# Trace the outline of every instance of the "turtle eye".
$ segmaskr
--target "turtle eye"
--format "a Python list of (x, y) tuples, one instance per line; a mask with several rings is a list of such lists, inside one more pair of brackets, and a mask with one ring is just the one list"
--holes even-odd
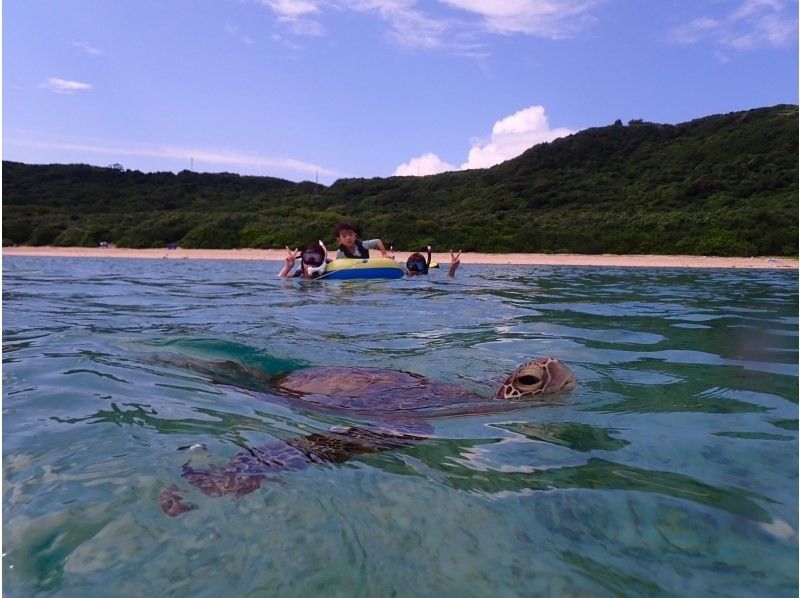
[(520, 383), (528, 386), (532, 386), (540, 383), (541, 379), (536, 376), (532, 375), (523, 375), (516, 380)]

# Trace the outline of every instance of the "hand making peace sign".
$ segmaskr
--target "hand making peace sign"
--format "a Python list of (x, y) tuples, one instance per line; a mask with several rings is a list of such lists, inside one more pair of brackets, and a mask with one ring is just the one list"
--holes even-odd
[(298, 249), (291, 250), (288, 245), (286, 247), (287, 255), (285, 258), (285, 263), (288, 268), (293, 268), (295, 261), (300, 254)]

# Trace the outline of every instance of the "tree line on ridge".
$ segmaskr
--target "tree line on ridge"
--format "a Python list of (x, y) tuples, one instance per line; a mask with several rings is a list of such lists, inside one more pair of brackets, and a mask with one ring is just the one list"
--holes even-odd
[(466, 251), (724, 255), (798, 255), (798, 106), (778, 106), (711, 116), (676, 125), (634, 121), (589, 129), (533, 148), (495, 167), (427, 176), (338, 180), (330, 186), (226, 173), (145, 173), (114, 167), (3, 162), (3, 245), (97, 246), (102, 241), (132, 248), (162, 247), (172, 243), (188, 248), (269, 248), (304, 245), (319, 238), (332, 243), (335, 223), (345, 220), (359, 224), (367, 237), (379, 237), (399, 250), (418, 250), (430, 244), (439, 250), (458, 248)]

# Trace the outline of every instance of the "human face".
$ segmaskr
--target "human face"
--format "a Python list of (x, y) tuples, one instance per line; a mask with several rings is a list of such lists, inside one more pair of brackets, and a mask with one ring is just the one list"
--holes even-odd
[(355, 242), (357, 238), (356, 232), (351, 230), (343, 230), (339, 232), (337, 239), (339, 244), (345, 246), (347, 249), (352, 251), (355, 247)]

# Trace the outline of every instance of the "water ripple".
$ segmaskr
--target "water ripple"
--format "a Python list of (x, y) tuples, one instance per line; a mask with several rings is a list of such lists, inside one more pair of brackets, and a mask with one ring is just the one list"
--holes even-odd
[[(44, 594), (82, 595), (108, 586), (123, 594), (306, 594), (409, 595), (408, 587), (424, 587), (429, 594), (570, 595), (794, 595), (797, 586), (798, 472), (798, 303), (796, 274), (782, 271), (675, 270), (463, 266), (454, 280), (434, 271), (426, 279), (325, 283), (276, 279), (277, 262), (12, 258), (3, 259), (3, 359), (4, 593), (13, 596)], [(580, 386), (566, 395), (514, 409), (459, 416), (429, 413), (426, 439), (383, 451), (352, 454), (298, 471), (277, 472), (257, 491), (235, 500), (207, 497), (180, 478), (181, 465), (222, 469), (240, 452), (377, 423), (365, 413), (323, 412), (279, 394), (272, 379), (285, 364), (364, 366), (401, 369), (459, 385), (486, 397), (520, 363), (540, 354), (554, 354), (576, 372)], [(181, 486), (198, 509), (174, 520), (164, 517), (158, 495), (171, 483)], [(207, 450), (178, 450), (195, 444)]]

